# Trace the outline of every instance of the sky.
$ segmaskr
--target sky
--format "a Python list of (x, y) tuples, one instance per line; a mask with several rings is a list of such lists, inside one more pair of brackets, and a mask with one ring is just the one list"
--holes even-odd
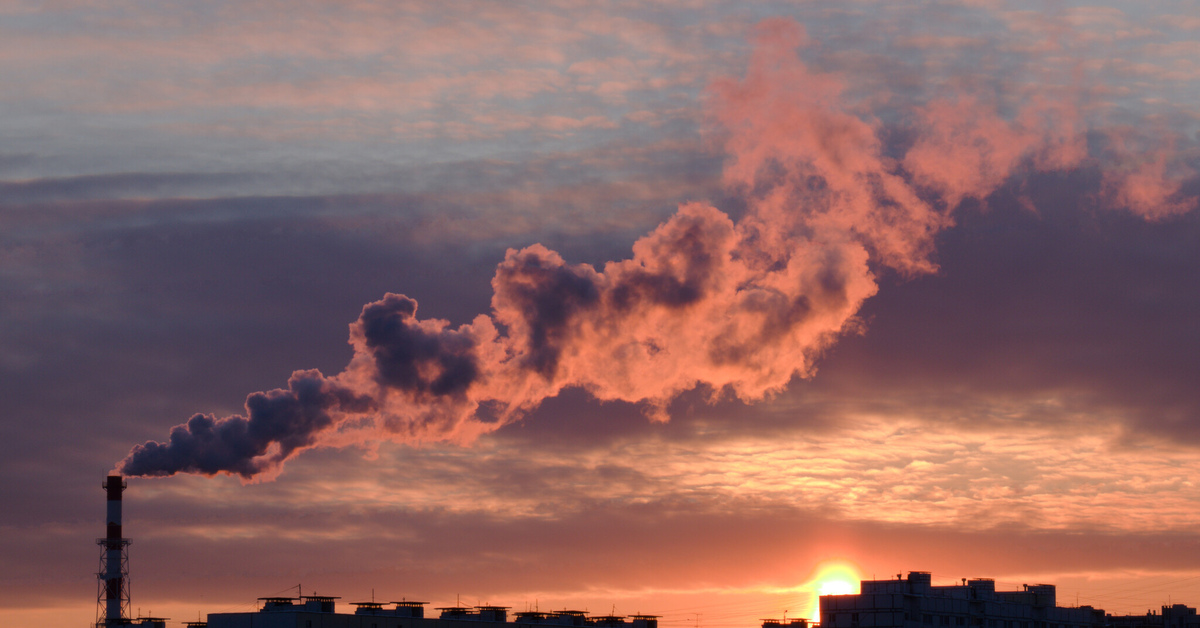
[(663, 615), (662, 626), (749, 627), (768, 617), (812, 617), (830, 578), (888, 578), (914, 569), (932, 572), (934, 585), (991, 576), (1000, 589), (1055, 582), (1059, 603), (1139, 614), (1169, 603), (1200, 605), (1200, 271), (1200, 2), (843, 1), (231, 2), (3, 0), (0, 7), (0, 464), (6, 506), (0, 510), (0, 613), (8, 626), (76, 626), (94, 621), (106, 474), (123, 472), (133, 612), (183, 621), (210, 613), (253, 610), (257, 597), (316, 591), (348, 602), (378, 599)]

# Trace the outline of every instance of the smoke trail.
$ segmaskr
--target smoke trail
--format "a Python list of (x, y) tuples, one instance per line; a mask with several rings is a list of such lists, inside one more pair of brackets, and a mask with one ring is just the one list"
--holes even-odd
[[(747, 213), (737, 222), (713, 206), (692, 202), (633, 245), (631, 258), (596, 267), (570, 263), (541, 244), (507, 252), (492, 281), (491, 312), (456, 328), (443, 320), (418, 318), (418, 301), (395, 293), (367, 305), (351, 328), (352, 360), (342, 373), (328, 378), (316, 371), (296, 371), (286, 389), (250, 394), (243, 415), (220, 418), (198, 414), (172, 430), (168, 442), (137, 445), (118, 466), (125, 475), (236, 474), (246, 479), (269, 477), (303, 449), (385, 439), (401, 441), (442, 440), (465, 442), (515, 419), (566, 387), (581, 387), (598, 399), (642, 402), (655, 419), (666, 420), (666, 404), (679, 393), (698, 387), (752, 401), (782, 390), (792, 378), (813, 376), (817, 358), (843, 334), (858, 328), (855, 313), (877, 289), (875, 271), (885, 267), (907, 276), (933, 272), (933, 236), (952, 223), (951, 213), (963, 198), (987, 196), (1020, 169), (1067, 169), (1091, 163), (1078, 120), (1034, 99), (1014, 117), (1003, 117), (978, 94), (931, 101), (909, 113), (917, 126), (916, 138), (902, 158), (885, 155), (881, 122), (843, 105), (841, 76), (810, 71), (795, 55), (806, 39), (802, 27), (780, 19), (762, 23), (746, 77), (713, 85), (713, 113), (728, 132), (726, 182), (747, 199)], [(1169, 153), (1133, 158), (1122, 142), (1112, 142), (1106, 158), (1102, 194), (1147, 218), (1189, 210), (1195, 201), (1181, 198), (1178, 185), (1191, 171), (1168, 171)], [(485, 422), (475, 418), (482, 403), (500, 420)]]
[(136, 447), (120, 466), (124, 473), (135, 476), (161, 476), (184, 472), (214, 474), (223, 471), (238, 474), (246, 478), (277, 468), (296, 452), (315, 445), (320, 433), (330, 428), (334, 422), (331, 410), (360, 413), (369, 411), (373, 406), (372, 400), (338, 385), (314, 370), (295, 372), (289, 380), (288, 389), (254, 393), (248, 396), (245, 406), (248, 415), (216, 419), (210, 415), (196, 414), (187, 423), (172, 428), (168, 443), (149, 442)]

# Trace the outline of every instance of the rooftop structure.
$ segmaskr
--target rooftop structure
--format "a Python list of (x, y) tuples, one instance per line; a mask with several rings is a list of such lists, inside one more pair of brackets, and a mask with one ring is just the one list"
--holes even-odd
[(511, 621), (508, 616), (509, 607), (491, 605), (440, 607), (437, 619), (424, 617), (425, 602), (353, 602), (354, 613), (337, 613), (334, 597), (303, 596), (295, 598), (285, 597), (260, 598), (261, 606), (257, 612), (217, 613), (208, 615), (207, 628), (481, 628), (480, 623), (496, 628), (512, 628), (531, 626), (557, 626), (611, 628), (657, 628), (657, 615), (618, 616), (614, 615), (590, 617), (585, 612), (568, 610), (547, 612), (535, 611), (517, 612)]
[(1056, 606), (1056, 586), (1047, 584), (1025, 585), (1021, 591), (997, 591), (993, 579), (963, 579), (962, 585), (932, 586), (930, 573), (925, 572), (910, 572), (906, 578), (861, 581), (861, 594), (820, 596), (822, 628), (1091, 628), (1104, 625), (1104, 612), (1089, 606), (1067, 608)]
[[(1055, 584), (1023, 585), (1019, 591), (997, 591), (993, 580), (988, 578), (962, 579), (961, 584), (933, 586), (930, 573), (915, 571), (894, 579), (861, 581), (859, 594), (820, 596), (820, 628), (1200, 628), (1200, 620), (1195, 609), (1181, 604), (1163, 606), (1161, 614), (1148, 612), (1145, 616), (1114, 616), (1092, 606), (1062, 607), (1057, 605)], [(782, 628), (780, 620), (763, 620), (762, 628)], [(804, 620), (794, 620), (788, 627), (808, 628)]]
[(1197, 609), (1181, 604), (1174, 604), (1169, 606), (1161, 606), (1161, 613), (1148, 611), (1145, 615), (1108, 616), (1108, 626), (1112, 628), (1200, 628), (1200, 618), (1197, 614)]

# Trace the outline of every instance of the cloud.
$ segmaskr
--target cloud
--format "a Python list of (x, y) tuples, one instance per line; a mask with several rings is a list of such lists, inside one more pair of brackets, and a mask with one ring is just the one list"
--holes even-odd
[(756, 212), (744, 221), (768, 251), (790, 247), (799, 232), (813, 230), (818, 241), (840, 241), (845, 247), (869, 250), (881, 263), (908, 274), (931, 272), (932, 235), (951, 222), (914, 191), (884, 154), (877, 121), (854, 115), (840, 98), (846, 84), (840, 75), (810, 71), (796, 56), (795, 48), (806, 45), (805, 29), (790, 20), (772, 19), (760, 24), (756, 48), (744, 81), (722, 80), (715, 85), (717, 116), (731, 130), (727, 148), (731, 156), (725, 175), (731, 185), (744, 189), (752, 197)]
[[(491, 312), (455, 328), (446, 320), (417, 318), (417, 300), (395, 293), (366, 305), (350, 333), (355, 355), (344, 372), (328, 378), (312, 372), (298, 373), (299, 381), (326, 391), (310, 409), (295, 390), (255, 394), (300, 402), (299, 417), (315, 411), (294, 440), (272, 428), (254, 432), (254, 425), (275, 426), (274, 414), (239, 416), (195, 419), (171, 436), (176, 448), (150, 442), (131, 453), (121, 466), (125, 473), (233, 472), (249, 479), (264, 471), (276, 472), (287, 458), (307, 448), (384, 439), (470, 441), (516, 419), (567, 388), (582, 388), (598, 399), (642, 403), (653, 418), (666, 421), (668, 403), (682, 392), (702, 388), (715, 400), (726, 394), (750, 402), (781, 392), (793, 378), (813, 376), (817, 359), (845, 333), (859, 330), (858, 309), (878, 291), (877, 272), (888, 270), (910, 278), (935, 271), (934, 242), (966, 198), (985, 199), (1013, 177), (1040, 170), (1067, 171), (1085, 166), (1103, 171), (1102, 203), (1127, 207), (1146, 217), (1182, 213), (1192, 205), (1177, 196), (1181, 180), (1192, 173), (1184, 166), (1168, 181), (1164, 152), (1117, 176), (1111, 168), (1127, 152), (1118, 141), (1109, 152), (1090, 155), (1079, 116), (1062, 102), (1036, 97), (1007, 117), (985, 99), (970, 93), (916, 104), (908, 113), (913, 141), (899, 157), (881, 117), (850, 106), (843, 75), (809, 69), (795, 52), (808, 43), (804, 28), (787, 19), (762, 22), (745, 78), (719, 80), (712, 88), (712, 112), (726, 133), (726, 182), (745, 202), (745, 212), (736, 219), (704, 202), (691, 202), (633, 245), (631, 258), (596, 266), (571, 263), (542, 244), (509, 250), (493, 275)], [(174, 451), (206, 462), (180, 462), (168, 454)], [(220, 452), (209, 465), (204, 445)]]
[(1197, 198), (1183, 193), (1184, 184), (1196, 177), (1195, 162), (1175, 148), (1177, 139), (1161, 133), (1148, 136), (1137, 136), (1129, 129), (1118, 129), (1107, 136), (1109, 157), (1116, 165), (1104, 172), (1103, 195), (1111, 205), (1124, 208), (1149, 220), (1159, 220), (1190, 211), (1197, 206)]

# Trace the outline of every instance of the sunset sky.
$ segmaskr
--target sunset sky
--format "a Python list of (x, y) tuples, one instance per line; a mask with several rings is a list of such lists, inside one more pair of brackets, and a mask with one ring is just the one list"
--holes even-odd
[(208, 613), (253, 610), (256, 597), (314, 591), (351, 601), (382, 599), (662, 615), (663, 628), (754, 628), (762, 617), (812, 617), (826, 575), (855, 579), (929, 570), (936, 585), (992, 576), (1000, 589), (1056, 582), (1059, 602), (1135, 614), (1170, 603), (1200, 604), (1200, 0), (1130, 2), (1014, 1), (308, 2), (0, 0), (0, 496), (0, 625), (66, 627), (93, 622), (107, 473), (131, 476), (124, 503), (135, 611), (184, 621)]

